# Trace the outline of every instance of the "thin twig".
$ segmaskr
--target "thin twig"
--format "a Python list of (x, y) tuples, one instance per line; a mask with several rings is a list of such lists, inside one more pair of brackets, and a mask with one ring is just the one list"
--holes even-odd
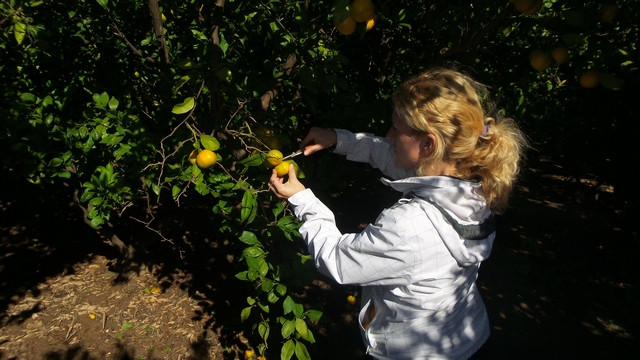
[(68, 341), (69, 339), (72, 335), (72, 331), (74, 327), (76, 321), (76, 317), (74, 316), (68, 330), (66, 334), (65, 341)]
[(171, 132), (160, 141), (161, 153), (162, 159), (160, 163), (160, 173), (158, 179), (157, 186), (160, 187), (162, 179), (164, 172), (164, 166), (168, 157), (165, 154), (164, 141), (173, 136), (178, 129), (187, 122), (188, 119), (192, 117), (193, 112), (197, 109), (197, 101), (203, 89), (205, 84), (204, 80), (203, 80), (194, 100), (194, 106), (189, 113), (177, 126), (173, 128)]
[(126, 44), (134, 53), (135, 54), (140, 57), (151, 63), (155, 63), (155, 59), (152, 58), (148, 56), (146, 56), (139, 50), (128, 40), (126, 36), (119, 28), (115, 23), (112, 23), (111, 25), (115, 32), (115, 35), (121, 38)]
[(129, 218), (145, 225), (145, 228), (155, 233), (162, 238), (162, 241), (166, 241), (171, 243), (171, 244), (175, 245), (175, 244), (172, 239), (167, 238), (158, 230), (151, 227), (150, 226), (150, 225), (153, 220), (153, 218), (151, 221), (147, 222), (143, 221), (132, 216), (129, 216)]

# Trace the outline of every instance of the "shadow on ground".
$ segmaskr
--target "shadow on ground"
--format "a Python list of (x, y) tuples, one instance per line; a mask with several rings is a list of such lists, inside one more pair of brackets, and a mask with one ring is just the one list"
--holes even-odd
[[(635, 358), (640, 349), (636, 344), (640, 319), (636, 259), (640, 249), (637, 229), (633, 222), (638, 216), (637, 204), (624, 201), (611, 186), (588, 174), (575, 175), (575, 170), (543, 159), (533, 159), (513, 197), (511, 210), (498, 218), (498, 235), (492, 256), (482, 267), (479, 282), (491, 319), (493, 335), (475, 359), (515, 358), (519, 359), (540, 358)], [(20, 323), (39, 311), (37, 307), (9, 318), (6, 311), (8, 306), (30, 292), (37, 296), (37, 285), (48, 277), (71, 271), (73, 266), (99, 254), (115, 259), (118, 253), (81, 220), (68, 194), (36, 190), (28, 184), (12, 184), (3, 187), (1, 199), (0, 320), (1, 325)], [(241, 288), (246, 285), (233, 277), (237, 271), (233, 247), (228, 241), (213, 238), (215, 224), (208, 203), (188, 209), (180, 208), (180, 217), (173, 217), (171, 211), (163, 212), (159, 220), (165, 231), (178, 237), (140, 255), (144, 262), (162, 265), (156, 277), (167, 287), (178, 285), (200, 304), (201, 312), (195, 317), (213, 315), (202, 332), (216, 332), (223, 346), (230, 347), (241, 342), (238, 336), (244, 330), (238, 316), (245, 302)], [(314, 172), (310, 171), (306, 181), (335, 211), (340, 228), (344, 231), (358, 231), (362, 225), (374, 220), (379, 211), (393, 202), (395, 196), (376, 181), (377, 174), (360, 165), (348, 165), (343, 178), (314, 184)], [(363, 350), (355, 319), (357, 310), (345, 302), (346, 296), (357, 288), (338, 286), (319, 276), (313, 294), (315, 303), (323, 304), (325, 314), (315, 333), (317, 344), (311, 348), (312, 357), (319, 359), (363, 359)], [(207, 341), (195, 344), (194, 354), (206, 354)], [(131, 236), (152, 236), (142, 227), (130, 231)], [(73, 359), (81, 350), (71, 349), (60, 357)]]

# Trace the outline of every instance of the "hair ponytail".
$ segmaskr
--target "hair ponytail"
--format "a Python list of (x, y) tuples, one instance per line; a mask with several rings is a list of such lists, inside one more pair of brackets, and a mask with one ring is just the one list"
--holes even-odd
[(432, 134), (436, 137), (436, 148), (429, 157), (422, 159), (417, 170), (418, 175), (427, 174), (429, 168), (440, 162), (454, 162), (456, 166), (456, 176), (469, 180), (479, 180), (482, 185), (482, 192), (493, 212), (500, 214), (506, 209), (509, 195), (514, 186), (520, 167), (524, 151), (528, 145), (528, 141), (513, 119), (500, 117), (491, 113), (494, 108), (485, 106), (488, 102), (488, 92), (486, 87), (464, 74), (455, 70), (436, 68), (422, 73), (404, 82), (392, 96), (396, 113), (408, 126), (417, 131)]

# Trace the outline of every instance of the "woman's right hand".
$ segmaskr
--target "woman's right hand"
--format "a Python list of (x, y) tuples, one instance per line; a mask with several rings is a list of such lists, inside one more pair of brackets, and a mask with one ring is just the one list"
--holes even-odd
[(332, 129), (313, 127), (309, 131), (301, 143), (301, 147), (305, 148), (304, 152), (304, 156), (308, 156), (318, 151), (332, 147), (336, 144), (337, 140), (337, 136), (336, 132)]

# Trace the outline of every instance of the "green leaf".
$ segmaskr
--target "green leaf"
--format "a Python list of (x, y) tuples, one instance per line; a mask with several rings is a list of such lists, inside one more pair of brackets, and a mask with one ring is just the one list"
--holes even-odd
[(229, 45), (224, 36), (223, 32), (221, 31), (219, 35), (220, 39), (220, 43), (219, 46), (223, 53), (223, 56), (226, 55), (226, 52), (229, 47)]
[(287, 360), (291, 359), (296, 349), (295, 343), (290, 339), (284, 343), (281, 349), (281, 360)]
[(176, 92), (185, 84), (190, 80), (190, 76), (189, 75), (185, 75), (181, 77), (178, 82), (175, 86), (173, 91)]
[(126, 330), (132, 328), (133, 326), (133, 324), (131, 323), (124, 323), (121, 327), (122, 330)]
[(250, 315), (252, 307), (250, 305), (249, 307), (245, 307), (241, 312), (241, 321), (243, 322), (248, 319), (248, 318)]
[(218, 140), (214, 137), (210, 135), (203, 135), (200, 137), (200, 141), (203, 147), (212, 151), (216, 151), (220, 148), (220, 144)]
[(265, 254), (265, 253), (263, 249), (257, 246), (252, 246), (244, 249), (243, 252), (244, 255), (249, 257), (256, 258), (260, 257)]
[(260, 302), (259, 301), (258, 305), (261, 309), (263, 312), (268, 313), (269, 313), (269, 306), (266, 304), (264, 304)]
[(49, 161), (48, 166), (55, 167), (56, 167), (60, 166), (63, 162), (64, 161), (60, 158), (56, 158), (58, 157), (54, 158), (53, 158)]
[(282, 325), (281, 334), (283, 338), (287, 338), (291, 336), (295, 330), (295, 321), (293, 320), (286, 320)]
[(97, 0), (98, 3), (106, 10), (108, 10), (107, 6), (108, 0)]
[(239, 240), (246, 244), (251, 245), (256, 245), (261, 243), (258, 240), (256, 235), (252, 232), (248, 231), (243, 231), (240, 237), (239, 236)]
[(103, 199), (100, 197), (93, 197), (88, 203), (88, 205), (93, 206), (97, 206), (103, 202)]
[(201, 68), (201, 65), (191, 60), (186, 59), (178, 62), (177, 65), (180, 69), (188, 70), (191, 69), (196, 69)]
[(115, 111), (117, 108), (119, 104), (119, 101), (114, 97), (113, 97), (109, 100), (108, 105), (110, 110)]
[(20, 100), (26, 103), (34, 103), (36, 100), (37, 99), (35, 95), (31, 93), (26, 92), (20, 93)]
[(273, 288), (274, 284), (274, 283), (272, 280), (266, 279), (260, 285), (261, 290), (265, 292), (269, 291)]
[(192, 97), (188, 97), (181, 103), (174, 105), (173, 110), (172, 108), (172, 113), (177, 114), (182, 114), (186, 113), (190, 111), (194, 108), (195, 102), (194, 98)]
[(270, 327), (268, 323), (269, 322), (263, 321), (258, 324), (258, 332), (261, 337), (264, 341), (268, 340), (268, 339), (270, 332)]
[(247, 281), (248, 279), (248, 271), (243, 271), (238, 273), (234, 276), (240, 280)]
[(160, 195), (161, 187), (157, 185), (159, 184), (153, 183), (151, 184), (151, 188), (155, 195), (158, 196)]
[(276, 217), (281, 214), (284, 210), (285, 207), (283, 202), (279, 202), (272, 207), (272, 212), (275, 217)]
[(283, 312), (285, 315), (292, 312), (295, 305), (295, 303), (291, 297), (289, 296), (287, 296), (283, 302)]
[(269, 291), (267, 295), (267, 300), (268, 302), (273, 304), (277, 302), (279, 299), (278, 295), (274, 292), (273, 291)]
[(91, 222), (92, 227), (97, 228), (101, 225), (103, 221), (101, 217), (96, 217), (92, 219)]
[(302, 319), (300, 318), (296, 318), (295, 323), (295, 327), (297, 332), (304, 338), (306, 338), (308, 335), (308, 330), (306, 322)]
[(240, 164), (249, 167), (255, 166), (259, 166), (263, 164), (266, 158), (266, 155), (262, 153), (259, 153), (251, 155), (250, 156), (238, 162)]
[(293, 312), (296, 317), (299, 318), (303, 317), (304, 313), (304, 309), (302, 304), (296, 303), (294, 303), (293, 308)]
[(248, 224), (252, 223), (254, 221), (257, 211), (257, 205), (256, 198), (254, 194), (248, 190), (246, 190), (243, 195), (241, 213), (241, 222)]
[(306, 312), (306, 316), (310, 319), (315, 322), (319, 321), (319, 320), (323, 314), (321, 311), (311, 309)]
[(316, 341), (312, 331), (310, 330), (308, 330), (307, 335), (305, 338), (304, 336), (304, 340), (308, 341), (310, 343), (315, 343)]
[(175, 185), (173, 185), (172, 188), (172, 198), (177, 198), (177, 197), (180, 193), (181, 192), (181, 188), (179, 186)]
[(276, 291), (280, 296), (284, 296), (287, 290), (287, 289), (286, 285), (282, 284), (278, 284), (276, 287)]
[(310, 360), (311, 358), (309, 353), (306, 347), (302, 342), (298, 341), (299, 342), (296, 342), (295, 350), (295, 354), (298, 360)]
[(24, 38), (26, 34), (26, 24), (25, 24), (21, 22), (18, 22), (14, 24), (14, 36), (16, 40), (19, 45), (22, 43)]
[(65, 170), (58, 172), (53, 175), (56, 176), (63, 178), (69, 178), (71, 177), (71, 173), (68, 171)]
[(109, 95), (105, 92), (104, 92), (100, 94), (93, 94), (93, 99), (96, 106), (97, 107), (101, 109), (105, 109), (109, 102)]

